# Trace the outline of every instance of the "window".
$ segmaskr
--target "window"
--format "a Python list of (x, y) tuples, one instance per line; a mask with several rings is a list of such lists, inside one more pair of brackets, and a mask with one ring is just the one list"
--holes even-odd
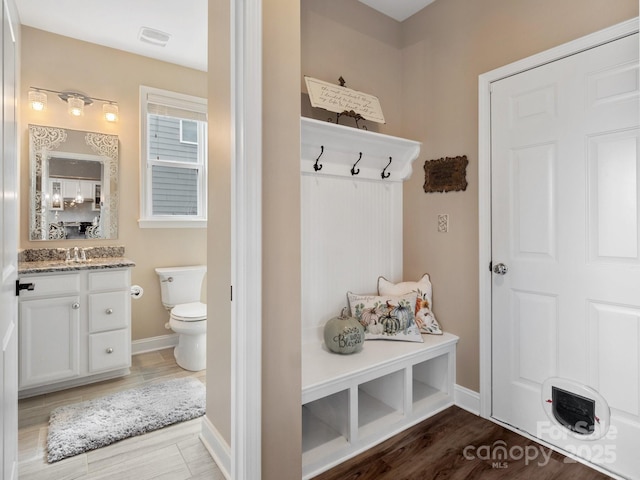
[(198, 124), (196, 121), (186, 120), (180, 120), (180, 142), (182, 143), (197, 144)]
[(206, 227), (206, 204), (207, 184), (206, 171), (207, 147), (206, 99), (157, 89), (149, 87), (141, 86), (140, 92), (141, 110), (141, 209), (139, 224), (141, 228), (173, 228)]

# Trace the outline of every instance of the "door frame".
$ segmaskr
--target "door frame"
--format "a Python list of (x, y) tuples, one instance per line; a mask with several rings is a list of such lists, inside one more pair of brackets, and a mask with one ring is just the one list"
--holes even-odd
[(234, 141), (231, 178), (231, 219), (232, 225), (231, 280), (235, 298), (253, 298), (252, 302), (232, 301), (231, 403), (231, 478), (235, 480), (261, 479), (262, 449), (261, 433), (262, 405), (262, 280), (262, 202), (262, 0), (248, 0), (241, 2), (229, 0), (231, 32), (231, 130)]
[(598, 46), (639, 32), (639, 22), (637, 17), (588, 35), (480, 75), (479, 80), (479, 127), (478, 150), (479, 222), (479, 302), (480, 352), (480, 416), (489, 419), (492, 413), (492, 363), (492, 274), (489, 269), (492, 245), (491, 236), (491, 83)]

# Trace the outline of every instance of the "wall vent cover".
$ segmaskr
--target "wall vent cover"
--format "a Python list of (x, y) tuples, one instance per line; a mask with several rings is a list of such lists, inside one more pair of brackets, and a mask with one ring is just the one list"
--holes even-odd
[(140, 41), (154, 45), (164, 47), (171, 38), (171, 34), (162, 31), (147, 27), (141, 27), (138, 37)]

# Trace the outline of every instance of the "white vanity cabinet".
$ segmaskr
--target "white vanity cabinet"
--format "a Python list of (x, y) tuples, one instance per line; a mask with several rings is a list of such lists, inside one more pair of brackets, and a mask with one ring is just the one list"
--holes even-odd
[(69, 271), (27, 275), (20, 275), (20, 284), (33, 284), (33, 290), (20, 290), (19, 329), (19, 382), (20, 396), (24, 397), (127, 374), (131, 363), (130, 314), (130, 268)]

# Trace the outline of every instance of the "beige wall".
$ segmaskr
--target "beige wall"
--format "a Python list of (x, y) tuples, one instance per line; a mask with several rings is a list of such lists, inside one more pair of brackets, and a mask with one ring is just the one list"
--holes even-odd
[[(401, 24), (355, 0), (301, 0), (302, 74), (300, 78), (302, 92), (307, 93), (303, 75), (337, 84), (340, 76), (345, 79), (347, 87), (372, 94), (379, 98), (387, 124), (366, 123), (370, 130), (398, 136), (402, 135), (402, 87)], [(313, 111), (305, 109), (304, 115), (324, 120), (335, 115), (320, 109)], [(341, 124), (354, 125), (353, 119), (340, 119)]]
[(232, 141), (230, 40), (229, 1), (210, 1), (208, 11), (209, 24), (208, 57), (209, 72), (208, 77), (209, 91), (217, 93), (209, 99), (208, 127), (209, 131), (209, 211), (210, 225), (207, 236), (209, 275), (207, 298), (208, 305), (216, 305), (209, 310), (207, 340), (207, 384), (210, 388), (207, 396), (206, 415), (227, 443), (231, 446), (231, 307), (229, 286), (231, 282), (231, 167), (233, 146)]
[(263, 368), (262, 373), (262, 480), (293, 480), (301, 478), (301, 337), (300, 208), (300, 92), (300, 33), (299, 22), (300, 8), (298, 0), (263, 1), (263, 215), (262, 226), (263, 230), (262, 353)]
[[(424, 142), (420, 159), (414, 165), (414, 174), (405, 186), (404, 205), (404, 272), (407, 279), (418, 278), (424, 271), (431, 274), (434, 287), (434, 307), (436, 315), (446, 329), (460, 336), (457, 359), (457, 383), (475, 391), (479, 391), (478, 270), (478, 93), (478, 75), (638, 15), (638, 0), (602, 1), (598, 0), (485, 0), (481, 2), (468, 0), (439, 0), (403, 23), (403, 131), (406, 136)], [(469, 185), (466, 191), (443, 194), (425, 194), (422, 189), (424, 181), (423, 165), (425, 160), (466, 154), (469, 160), (467, 175)], [(449, 214), (450, 225), (449, 234), (437, 233), (437, 216), (440, 212)]]
[[(158, 279), (154, 271), (155, 267), (206, 263), (206, 229), (140, 229), (137, 223), (139, 212), (139, 85), (145, 85), (203, 97), (207, 96), (207, 74), (202, 72), (49, 33), (22, 26), (20, 123), (19, 128), (21, 151), (20, 173), (21, 183), (20, 206), (20, 248), (58, 247), (104, 245), (125, 245), (126, 256), (137, 263), (132, 272), (132, 281), (145, 289), (144, 297), (132, 302), (132, 336), (134, 340), (168, 334), (164, 326), (169, 316), (161, 305)], [(28, 240), (29, 202), (28, 123), (119, 135), (120, 159), (120, 187), (119, 238), (115, 240), (96, 240), (33, 242)], [(94, 97), (116, 100), (119, 105), (119, 121), (113, 125), (103, 120), (100, 103), (87, 107), (84, 117), (72, 117), (66, 113), (66, 105), (53, 94), (48, 94), (48, 107), (43, 113), (29, 109), (27, 97), (30, 85), (55, 90), (77, 90)]]

